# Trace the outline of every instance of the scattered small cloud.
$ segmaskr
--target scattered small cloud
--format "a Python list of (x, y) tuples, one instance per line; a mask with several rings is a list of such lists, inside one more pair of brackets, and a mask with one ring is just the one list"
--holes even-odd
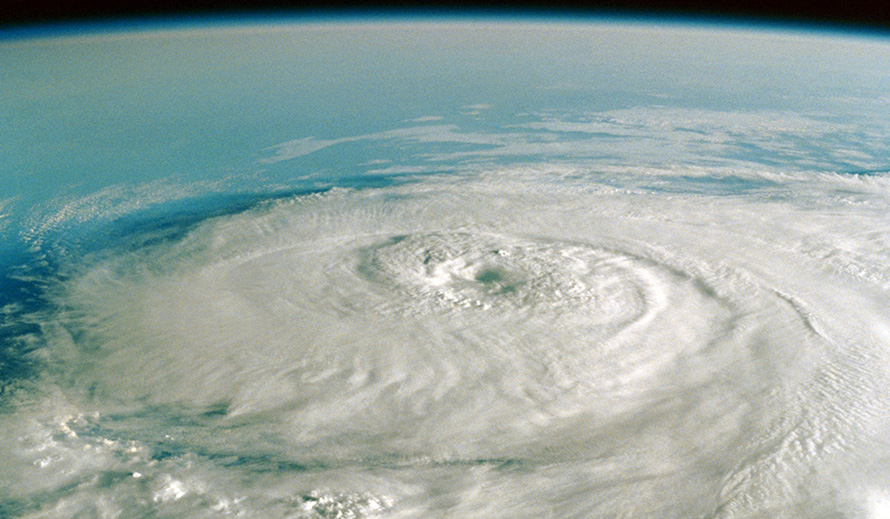
[(462, 106), (459, 113), (466, 116), (479, 116), (483, 112), (492, 108), (492, 106), (487, 104), (474, 104)]
[[(657, 166), (677, 164), (717, 166), (755, 164), (817, 170), (868, 169), (883, 166), (879, 159), (890, 152), (881, 131), (864, 132), (854, 124), (841, 123), (814, 116), (774, 111), (725, 111), (655, 106), (583, 113), (563, 112), (543, 112), (525, 115), (523, 122), (491, 131), (476, 129), (470, 130), (455, 124), (434, 124), (442, 117), (426, 116), (412, 120), (413, 125), (380, 132), (330, 139), (302, 137), (267, 148), (272, 154), (258, 162), (271, 164), (301, 157), (332, 146), (361, 141), (390, 140), (409, 145), (442, 144), (418, 150), (412, 156), (422, 161), (485, 160), (495, 157), (545, 157), (571, 159), (600, 159), (606, 162), (626, 162), (630, 156), (636, 163)], [(478, 104), (461, 107), (467, 114), (489, 109), (489, 105)]]
[(440, 121), (444, 119), (443, 117), (430, 115), (431, 116), (425, 116), (416, 118), (411, 120), (411, 122), (418, 123), (431, 122)]
[(304, 156), (339, 143), (354, 140), (356, 138), (350, 138), (327, 140), (316, 139), (313, 137), (306, 137), (285, 142), (268, 148), (275, 152), (271, 157), (263, 158), (259, 162), (266, 164), (271, 164)]
[(9, 225), (10, 212), (8, 208), (11, 206), (14, 199), (7, 199), (5, 200), (0, 200), (0, 233)]

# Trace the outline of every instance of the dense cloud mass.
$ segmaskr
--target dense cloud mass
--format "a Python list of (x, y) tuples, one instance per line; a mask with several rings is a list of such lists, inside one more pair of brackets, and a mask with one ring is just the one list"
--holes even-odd
[[(225, 143), (245, 148), (241, 171), (216, 170), (216, 155), (196, 174), (183, 154), (181, 176), (147, 170), (86, 184), (69, 181), (71, 192), (41, 194), (27, 206), (10, 197), (0, 207), (9, 252), (0, 370), (0, 515), (15, 517), (720, 517), (883, 517), (890, 513), (890, 189), (886, 86), (865, 81), (838, 88), (831, 76), (788, 101), (789, 84), (764, 78), (762, 88), (778, 98), (754, 107), (697, 97), (712, 68), (704, 67), (677, 89), (694, 92), (680, 101), (644, 80), (633, 94), (592, 89), (574, 73), (543, 83), (515, 110), (516, 90), (465, 93), (455, 87), (452, 112), (421, 106), (384, 123), (328, 114), (344, 126), (317, 132), (282, 124), (236, 95), (218, 96), (238, 106), (231, 120), (258, 129), (269, 116), (268, 143), (212, 111), (204, 115), (230, 132)], [(583, 59), (564, 50), (599, 41), (654, 39), (676, 45), (696, 35), (652, 28), (572, 27), (559, 34), (521, 28), (559, 48), (566, 60)], [(349, 27), (185, 35), (205, 43), (201, 55), (223, 34), (269, 49), (265, 39), (312, 37), (338, 49), (396, 36)], [(718, 58), (691, 47), (732, 70), (723, 60), (737, 37), (769, 56), (810, 48), (852, 56), (865, 43), (772, 37), (726, 32)], [(168, 141), (195, 155), (222, 146), (211, 137), (187, 140), (193, 121), (186, 117), (145, 140)], [(498, 46), (515, 35), (506, 29), (489, 36), (508, 70), (526, 47)], [(410, 38), (449, 41), (465, 29), (410, 26)], [(271, 70), (317, 51), (297, 48), (263, 56)], [(101, 135), (83, 146), (96, 152), (92, 166), (115, 163)], [(431, 45), (430, 53), (460, 76), (463, 60)], [(171, 160), (134, 144), (135, 164)], [(402, 64), (385, 63), (367, 79), (374, 82)], [(47, 158), (25, 158), (20, 163), (50, 169)], [(536, 75), (554, 64), (524, 64)], [(755, 56), (755, 68), (782, 65)], [(183, 89), (211, 88), (192, 78)], [(46, 144), (24, 133), (26, 147)], [(60, 95), (48, 85), (34, 97)], [(131, 119), (110, 121), (119, 132)]]

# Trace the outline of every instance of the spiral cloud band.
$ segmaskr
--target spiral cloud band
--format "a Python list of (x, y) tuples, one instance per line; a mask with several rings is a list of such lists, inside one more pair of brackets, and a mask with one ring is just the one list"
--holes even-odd
[[(51, 342), (77, 342), (60, 362), (80, 366), (75, 386), (109, 409), (111, 432), (66, 438), (67, 449), (95, 448), (104, 470), (167, 474), (151, 495), (180, 504), (177, 495), (199, 494), (201, 501), (235, 499), (235, 481), (217, 481), (220, 466), (234, 466), (260, 480), (272, 464), (295, 463), (286, 479), (309, 489), (319, 479), (342, 495), (298, 498), (301, 507), (322, 507), (323, 498), (357, 510), (397, 508), (429, 513), (495, 514), (515, 508), (523, 515), (557, 510), (566, 516), (632, 510), (639, 514), (747, 516), (758, 510), (837, 506), (839, 478), (843, 489), (873, 477), (873, 452), (883, 452), (887, 395), (886, 302), (870, 295), (887, 270), (859, 271), (857, 259), (868, 250), (841, 251), (831, 268), (812, 260), (824, 251), (807, 243), (844, 230), (845, 218), (830, 218), (792, 196), (779, 204), (761, 196), (711, 197), (620, 190), (566, 178), (568, 171), (517, 170), (459, 178), (449, 176), (383, 189), (337, 190), (287, 199), (202, 222), (180, 238), (109, 255), (80, 270), (54, 291), (65, 316)], [(158, 429), (170, 431), (169, 450), (185, 449), (190, 462), (145, 459)], [(851, 217), (882, 219), (873, 197), (865, 207), (850, 205)], [(858, 180), (823, 179), (821, 189), (849, 191)], [(263, 492), (249, 500), (261, 508), (285, 505), (271, 498)], [(789, 230), (788, 220), (825, 228), (816, 233)], [(89, 427), (89, 417), (68, 418), (64, 428)], [(124, 432), (135, 443), (124, 445), (108, 439)], [(30, 456), (60, 447), (41, 445)]]

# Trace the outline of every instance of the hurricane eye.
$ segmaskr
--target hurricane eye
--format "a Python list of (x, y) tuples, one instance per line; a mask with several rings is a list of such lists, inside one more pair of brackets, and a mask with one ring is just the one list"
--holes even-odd
[(500, 270), (493, 268), (485, 268), (475, 275), (475, 280), (486, 285), (492, 285), (501, 283), (505, 281), (505, 274)]

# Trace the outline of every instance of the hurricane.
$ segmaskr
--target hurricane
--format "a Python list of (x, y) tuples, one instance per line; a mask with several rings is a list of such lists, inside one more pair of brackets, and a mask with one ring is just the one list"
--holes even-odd
[(265, 517), (318, 518), (475, 517), (890, 518), (890, 83), (887, 39), (838, 34), (643, 23), (374, 22), (252, 24), (104, 30), (93, 34), (18, 36), (0, 40), (0, 62), (11, 78), (0, 83), (0, 135), (2, 266), (0, 348), (0, 517)]

